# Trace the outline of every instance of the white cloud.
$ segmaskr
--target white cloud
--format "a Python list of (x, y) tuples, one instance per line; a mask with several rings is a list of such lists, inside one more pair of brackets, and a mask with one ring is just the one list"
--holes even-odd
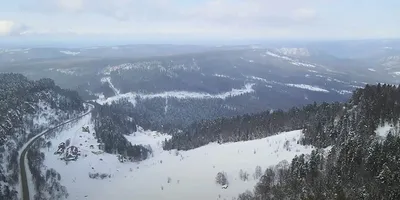
[(17, 23), (13, 21), (7, 20), (0, 20), (0, 36), (18, 35), (20, 35), (24, 33), (24, 32), (28, 30), (28, 27), (22, 24)]
[(69, 11), (75, 12), (78, 11), (82, 10), (84, 5), (83, 2), (85, 0), (58, 0), (57, 2), (59, 7), (64, 10)]
[[(400, 28), (394, 28), (395, 17), (382, 14), (374, 18), (368, 11), (351, 9), (352, 2), (344, 0), (333, 1), (329, 0), (191, 0), (184, 1), (175, 0), (15, 0), (20, 3), (19, 17), (15, 18), (41, 30), (57, 30), (54, 32), (65, 32), (69, 29), (73, 29), (75, 33), (84, 34), (124, 34), (133, 36), (137, 34), (190, 34), (199, 37), (206, 36), (245, 38), (318, 38), (358, 36), (376, 35), (380, 36), (395, 35), (400, 32)], [(379, 21), (377, 17), (382, 17), (381, 21), (386, 23), (373, 23)]]

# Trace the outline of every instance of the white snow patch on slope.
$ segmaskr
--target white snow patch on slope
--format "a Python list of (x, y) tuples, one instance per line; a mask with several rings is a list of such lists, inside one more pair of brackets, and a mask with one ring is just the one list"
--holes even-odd
[(39, 100), (37, 111), (37, 112), (33, 119), (33, 123), (35, 126), (39, 126), (46, 127), (50, 125), (50, 122), (54, 121), (58, 121), (59, 117), (59, 115), (56, 115), (55, 111), (53, 110), (49, 104), (43, 101)]
[[(81, 132), (81, 127), (90, 123), (90, 115), (81, 120), (73, 127), (58, 134), (58, 137), (52, 140), (53, 147), (49, 151), (43, 149), (46, 156), (44, 163), (47, 168), (54, 168), (62, 175), (61, 183), (66, 186), (70, 195), (68, 199), (87, 199), (91, 200), (108, 199), (188, 200), (218, 199), (219, 195), (224, 199), (230, 199), (234, 197), (248, 189), (252, 189), (258, 181), (252, 178), (256, 166), (261, 166), (263, 170), (284, 160), (290, 161), (295, 155), (304, 153), (308, 154), (312, 151), (313, 147), (300, 145), (296, 142), (302, 135), (301, 130), (288, 132), (258, 140), (223, 144), (212, 143), (196, 149), (187, 151), (162, 151), (161, 142), (169, 138), (169, 136), (150, 131), (140, 131), (125, 137), (134, 144), (147, 144), (151, 146), (154, 152), (154, 156), (139, 163), (120, 163), (115, 155), (105, 153), (97, 155), (90, 152), (99, 150), (97, 148), (89, 150), (85, 140), (90, 144), (97, 142), (91, 134)], [(81, 156), (78, 160), (67, 165), (53, 154), (58, 143), (72, 137), (73, 144), (85, 143), (81, 149), (82, 155), (87, 154), (87, 157)], [(229, 183), (228, 189), (221, 189), (221, 186), (215, 184), (215, 175), (221, 171), (226, 171)], [(88, 172), (110, 173), (111, 178), (100, 180), (88, 178)], [(246, 182), (240, 180), (239, 173), (241, 169), (250, 174), (250, 179)], [(284, 148), (284, 143), (289, 140), (289, 149)], [(172, 178), (171, 182), (167, 183), (168, 177)]]
[(111, 81), (111, 77), (103, 77), (101, 80), (102, 83), (106, 83), (106, 82), (108, 83), (110, 87), (113, 91), (115, 95), (119, 95), (120, 94), (120, 90), (119, 90), (116, 88), (115, 87), (112, 83)]
[(266, 80), (266, 79), (254, 76), (245, 76), (248, 78), (255, 80), (262, 81), (263, 82), (270, 83), (270, 81)]
[(400, 71), (398, 72), (393, 72), (392, 74), (400, 76)]
[(297, 66), (301, 66), (315, 68), (316, 66), (312, 64), (295, 61), (294, 61), (290, 62), (290, 63)]
[(397, 132), (395, 131), (399, 129), (399, 127), (398, 126), (394, 126), (392, 123), (388, 123), (386, 122), (383, 126), (379, 126), (376, 130), (375, 132), (377, 136), (384, 138), (389, 134), (390, 131), (393, 135), (394, 134)]
[(82, 52), (78, 52), (66, 51), (61, 51), (59, 52), (65, 54), (75, 56), (81, 53)]
[(235, 79), (231, 77), (226, 75), (220, 74), (213, 74), (213, 76), (217, 77), (226, 78), (234, 80)]
[(297, 66), (308, 67), (315, 68), (316, 66), (312, 64), (302, 62), (296, 59), (293, 59), (289, 57), (282, 55), (277, 54), (269, 51), (267, 51), (266, 54), (273, 57), (282, 59), (288, 61), (292, 64)]
[(315, 86), (304, 84), (284, 84), (287, 86), (294, 87), (302, 89), (304, 89), (312, 91), (320, 92), (329, 93), (329, 91), (325, 89), (321, 88), (317, 86)]
[(72, 75), (77, 75), (76, 71), (73, 69), (62, 69), (52, 68), (47, 69), (50, 71), (56, 71), (63, 74)]
[(310, 54), (307, 48), (280, 48), (275, 50), (282, 54), (286, 55), (297, 56), (310, 56)]
[(132, 104), (136, 105), (136, 98), (145, 99), (162, 98), (166, 98), (189, 99), (210, 99), (215, 98), (220, 99), (224, 99), (237, 96), (248, 93), (253, 93), (254, 91), (253, 86), (256, 84), (252, 83), (247, 83), (243, 88), (239, 89), (234, 88), (230, 91), (218, 94), (201, 93), (197, 92), (181, 91), (168, 91), (160, 93), (147, 94), (132, 92), (118, 95), (105, 99), (98, 99), (97, 102), (101, 104), (110, 103), (114, 101), (118, 100), (122, 98), (128, 98)]
[(268, 51), (267, 50), (266, 54), (273, 57), (280, 58), (286, 60), (291, 61), (294, 60), (286, 56), (279, 55), (275, 53)]
[(347, 90), (341, 90), (331, 89), (334, 91), (342, 95), (351, 94), (354, 92)]

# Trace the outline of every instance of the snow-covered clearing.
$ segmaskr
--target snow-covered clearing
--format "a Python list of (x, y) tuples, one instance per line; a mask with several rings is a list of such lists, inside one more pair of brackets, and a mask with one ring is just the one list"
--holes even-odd
[(267, 55), (277, 58), (279, 58), (285, 60), (294, 65), (304, 67), (308, 67), (315, 68), (316, 66), (316, 65), (308, 63), (305, 63), (300, 61), (296, 59), (293, 59), (289, 57), (281, 55), (268, 51), (267, 50), (266, 55)]
[(295, 56), (310, 56), (310, 53), (307, 48), (290, 48), (285, 47), (281, 48), (275, 50), (282, 54), (286, 55)]
[(316, 66), (312, 64), (295, 61), (294, 61), (290, 62), (290, 63), (297, 66), (301, 66), (315, 68)]
[(400, 76), (400, 71), (398, 72), (393, 72), (392, 74)]
[(63, 74), (70, 75), (80, 75), (73, 69), (64, 69), (52, 68), (47, 69), (50, 71), (55, 71)]
[(168, 91), (160, 93), (147, 94), (132, 92), (118, 95), (104, 99), (98, 99), (97, 102), (101, 104), (110, 103), (117, 100), (124, 98), (128, 98), (130, 102), (134, 105), (136, 105), (136, 98), (145, 99), (162, 98), (166, 98), (189, 99), (210, 99), (215, 98), (220, 99), (224, 99), (237, 96), (248, 93), (253, 93), (254, 91), (253, 87), (255, 83), (247, 83), (243, 88), (239, 89), (234, 88), (230, 91), (222, 93), (217, 94), (201, 93), (197, 92), (181, 91)]
[(236, 79), (229, 76), (221, 74), (213, 74), (213, 76), (217, 77), (226, 78), (234, 80)]
[(247, 78), (260, 81), (268, 83), (271, 83), (271, 81), (269, 81), (263, 78), (254, 76), (246, 76), (246, 78)]
[(286, 84), (286, 86), (300, 88), (300, 89), (304, 89), (312, 91), (320, 92), (329, 93), (329, 91), (325, 89), (321, 88), (317, 86), (315, 86), (304, 84)]
[(391, 123), (387, 123), (387, 121), (383, 126), (379, 126), (376, 130), (376, 135), (382, 138), (386, 138), (386, 137), (389, 133), (390, 131), (393, 135), (394, 134), (398, 132), (400, 127), (398, 126), (400, 125), (395, 125)]
[(75, 56), (81, 53), (82, 52), (74, 52), (70, 51), (66, 50), (68, 51), (61, 51), (59, 52), (65, 54)]
[[(162, 151), (161, 142), (171, 137), (157, 132), (141, 130), (125, 137), (134, 144), (150, 145), (154, 152), (152, 157), (139, 163), (127, 162), (123, 163), (119, 162), (116, 155), (101, 153), (96, 145), (98, 141), (90, 134), (81, 132), (82, 126), (87, 125), (92, 129), (90, 122), (90, 114), (82, 119), (74, 126), (57, 134), (58, 136), (51, 141), (53, 145), (49, 150), (41, 149), (46, 155), (45, 165), (49, 168), (54, 168), (62, 175), (61, 183), (67, 187), (69, 194), (69, 199), (91, 199), (95, 200), (116, 199), (179, 200), (230, 199), (234, 197), (248, 189), (252, 189), (257, 182), (253, 177), (256, 166), (261, 166), (263, 171), (268, 167), (278, 164), (282, 160), (290, 161), (295, 155), (303, 153), (310, 153), (313, 148), (309, 146), (303, 146), (296, 143), (302, 135), (300, 130), (283, 133), (262, 139), (250, 141), (222, 144), (212, 143), (199, 148), (187, 151)], [(63, 161), (59, 160), (57, 155), (53, 154), (59, 142), (63, 142), (71, 138), (71, 144), (80, 147), (81, 155), (77, 161), (72, 161), (67, 164)], [(229, 187), (225, 190), (215, 183), (216, 174), (221, 171), (226, 172), (229, 183)], [(111, 178), (99, 179), (90, 179), (88, 173), (109, 173)], [(249, 181), (240, 181), (239, 174), (240, 169), (249, 174)], [(90, 149), (90, 145), (94, 145), (94, 149)]]
[(351, 94), (354, 92), (347, 90), (341, 90), (331, 89), (334, 91), (342, 95)]

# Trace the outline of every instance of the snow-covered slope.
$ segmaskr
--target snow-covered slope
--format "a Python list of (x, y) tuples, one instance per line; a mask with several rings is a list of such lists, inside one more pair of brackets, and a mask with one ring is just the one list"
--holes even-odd
[[(116, 155), (102, 153), (96, 145), (97, 141), (92, 134), (82, 132), (82, 126), (88, 125), (93, 133), (89, 115), (85, 117), (74, 126), (59, 133), (51, 141), (53, 147), (41, 150), (46, 154), (45, 165), (49, 168), (53, 168), (61, 174), (61, 183), (67, 187), (69, 194), (69, 199), (143, 199), (154, 200), (163, 199), (178, 200), (229, 199), (248, 189), (252, 189), (257, 182), (252, 176), (255, 171), (256, 166), (261, 166), (263, 170), (284, 160), (290, 161), (296, 154), (310, 153), (313, 148), (309, 146), (303, 146), (296, 143), (302, 135), (300, 130), (283, 133), (259, 140), (222, 144), (212, 143), (190, 151), (162, 151), (162, 142), (170, 136), (150, 131), (141, 130), (126, 137), (134, 144), (150, 145), (153, 150), (153, 157), (139, 163), (128, 162), (124, 163), (119, 162)], [(65, 161), (59, 160), (59, 156), (54, 154), (59, 143), (66, 141), (71, 138), (71, 145), (77, 146), (81, 150), (81, 155), (77, 161), (70, 161), (67, 165)], [(222, 171), (226, 172), (230, 186), (225, 190), (215, 183), (216, 174)], [(240, 169), (249, 174), (249, 181), (240, 181), (239, 174)], [(107, 174), (104, 179), (89, 179), (89, 173)], [(89, 147), (93, 144), (93, 149)]]
[(290, 56), (298, 56), (296, 57), (306, 56), (304, 57), (310, 56), (310, 53), (307, 48), (290, 48), (282, 47), (284, 48), (280, 48), (276, 49), (276, 51), (282, 54)]

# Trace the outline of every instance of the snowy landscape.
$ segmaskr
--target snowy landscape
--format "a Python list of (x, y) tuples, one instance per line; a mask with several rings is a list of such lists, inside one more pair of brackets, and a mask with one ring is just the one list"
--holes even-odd
[[(68, 199), (94, 199), (159, 199), (231, 199), (240, 193), (253, 188), (258, 181), (253, 176), (256, 167), (260, 166), (263, 170), (284, 161), (289, 162), (296, 155), (304, 153), (309, 154), (314, 147), (296, 144), (302, 135), (300, 130), (281, 133), (277, 135), (257, 140), (224, 144), (212, 143), (199, 148), (187, 151), (163, 151), (161, 146), (164, 140), (171, 137), (157, 132), (140, 129), (136, 132), (130, 134), (127, 139), (134, 144), (150, 145), (154, 154), (148, 159), (141, 162), (129, 162), (121, 163), (115, 155), (102, 152), (99, 148), (97, 141), (92, 134), (91, 116), (87, 115), (73, 126), (56, 134), (54, 138), (49, 139), (54, 146), (50, 148), (40, 150), (46, 154), (46, 159), (44, 163), (47, 168), (54, 168), (62, 175), (61, 183), (67, 187), (69, 195)], [(60, 156), (54, 154), (57, 149), (57, 144), (64, 142), (70, 139), (70, 145), (79, 147), (80, 155), (76, 161), (67, 161), (60, 160)], [(229, 185), (225, 190), (215, 183), (216, 174), (222, 171), (226, 173)], [(108, 174), (104, 179), (93, 179), (89, 177), (90, 173)], [(249, 178), (245, 181), (241, 180), (239, 174), (240, 170), (248, 174)], [(90, 133), (82, 132), (82, 127), (89, 126)], [(100, 191), (99, 188), (107, 188)]]

